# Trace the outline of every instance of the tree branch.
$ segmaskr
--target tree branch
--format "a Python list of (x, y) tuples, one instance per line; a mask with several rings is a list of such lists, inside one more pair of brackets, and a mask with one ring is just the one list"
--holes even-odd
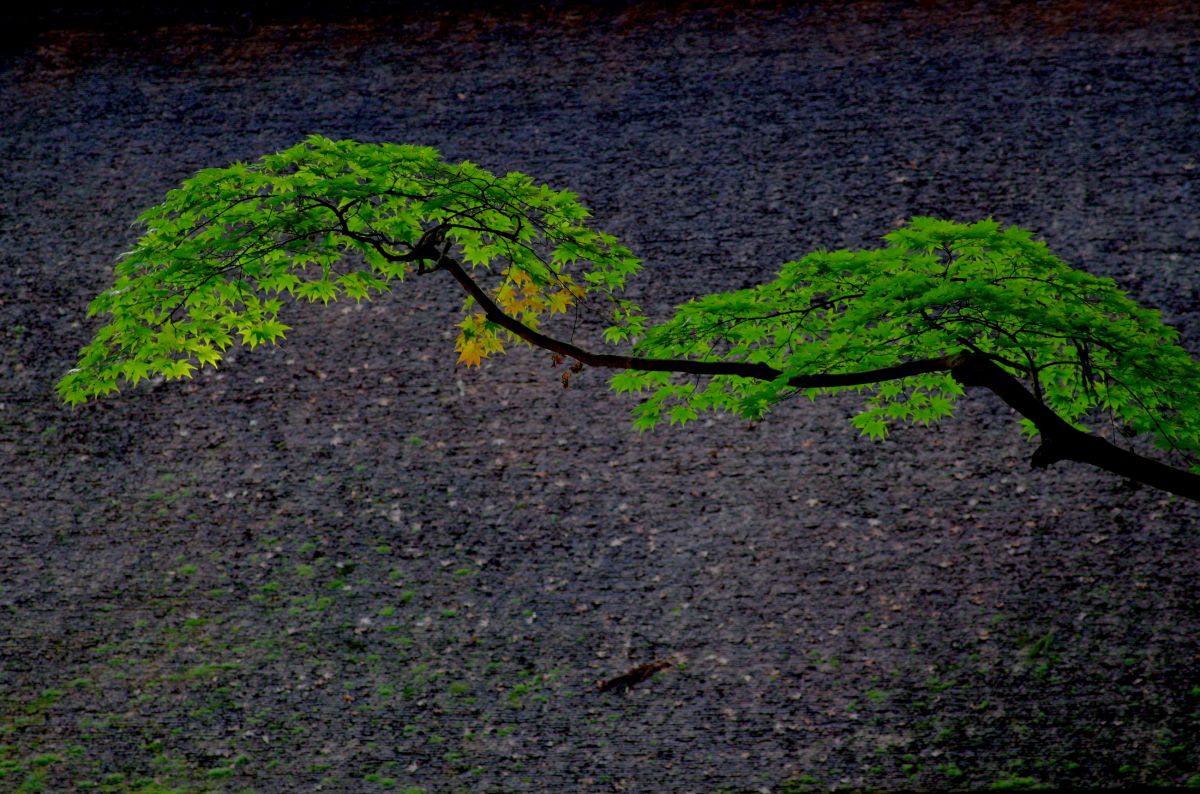
[[(1045, 468), (1064, 459), (1085, 463), (1191, 500), (1200, 501), (1200, 476), (1117, 447), (1101, 438), (1076, 429), (1048, 407), (1015, 378), (983, 354), (964, 352), (942, 357), (902, 363), (894, 366), (853, 373), (803, 375), (790, 378), (788, 384), (799, 389), (864, 385), (935, 372), (948, 372), (964, 387), (985, 387), (1037, 427), (1043, 440), (1031, 459), (1033, 468)], [(486, 318), (535, 346), (575, 359), (586, 365), (601, 368), (675, 372), (705, 376), (730, 375), (765, 380), (777, 380), (784, 372), (764, 364), (678, 359), (661, 359), (593, 353), (570, 343), (542, 334), (504, 312), (456, 259), (439, 252), (433, 268), (447, 271), (484, 311)]]
[[(442, 255), (434, 267), (450, 273), (483, 310), (488, 319), (535, 346), (576, 359), (586, 365), (601, 368), (675, 372), (705, 376), (728, 375), (771, 381), (780, 377), (784, 372), (765, 364), (721, 361), (697, 361), (685, 359), (662, 359), (593, 353), (572, 344), (542, 334), (504, 312), (454, 258)], [(823, 374), (798, 376), (790, 379), (788, 385), (798, 388), (820, 388), (865, 385), (921, 374), (950, 370), (960, 362), (958, 355), (902, 363), (894, 366), (854, 373)]]
[(1033, 422), (1041, 434), (1042, 442), (1031, 458), (1033, 468), (1045, 468), (1064, 459), (1090, 464), (1119, 475), (1175, 494), (1194, 501), (1200, 501), (1200, 476), (1117, 447), (1104, 439), (1079, 430), (1061, 418), (1031, 393), (1013, 376), (988, 359), (977, 356), (969, 356), (951, 370), (953, 377), (965, 387), (983, 387), (989, 389), (1020, 414)]

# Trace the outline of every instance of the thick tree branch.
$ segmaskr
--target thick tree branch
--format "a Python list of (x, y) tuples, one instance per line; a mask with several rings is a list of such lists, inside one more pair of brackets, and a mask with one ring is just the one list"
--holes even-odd
[[(1044, 468), (1065, 459), (1090, 464), (1127, 478), (1200, 502), (1200, 476), (1175, 468), (1118, 447), (1101, 438), (1076, 429), (1050, 409), (1015, 378), (984, 355), (964, 352), (854, 373), (804, 375), (789, 379), (788, 384), (797, 388), (814, 388), (865, 385), (921, 374), (948, 371), (964, 387), (986, 387), (1038, 428), (1043, 441), (1030, 460), (1034, 468)], [(419, 253), (434, 260), (433, 269), (447, 270), (484, 311), (486, 318), (533, 345), (577, 360), (586, 365), (601, 368), (675, 372), (705, 376), (732, 375), (770, 381), (779, 378), (782, 371), (764, 364), (678, 359), (661, 359), (594, 353), (538, 332), (504, 312), (456, 259), (427, 248)]]
[(1135, 481), (1161, 489), (1192, 500), (1200, 501), (1200, 476), (1117, 447), (1104, 439), (1079, 430), (1068, 423), (1042, 403), (1013, 376), (988, 359), (971, 355), (950, 371), (962, 386), (988, 388), (1020, 414), (1035, 423), (1041, 435), (1041, 444), (1032, 457), (1031, 464), (1036, 468), (1044, 468), (1064, 459), (1090, 464)]

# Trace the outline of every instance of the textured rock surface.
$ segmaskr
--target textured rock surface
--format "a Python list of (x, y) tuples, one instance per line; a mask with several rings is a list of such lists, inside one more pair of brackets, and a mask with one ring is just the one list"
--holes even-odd
[[(562, 391), (544, 356), (519, 351), (471, 373), (453, 367), (451, 326), (461, 299), (445, 278), (420, 278), (375, 304), (296, 308), (284, 348), (240, 352), (193, 382), (138, 389), (74, 413), (55, 405), (50, 388), (94, 327), (82, 311), (136, 235), (128, 221), (194, 170), (288, 146), (308, 134), (427, 144), (495, 170), (519, 170), (582, 194), (597, 220), (647, 260), (636, 294), (658, 313), (696, 293), (753, 284), (811, 248), (869, 245), (908, 215), (987, 216), (1035, 229), (1064, 259), (1115, 278), (1139, 300), (1160, 308), (1198, 350), (1200, 20), (1192, 4), (983, 5), (961, 12), (866, 2), (743, 10), (698, 6), (600, 10), (559, 4), (521, 14), (469, 11), (260, 23), (247, 39), (199, 24), (125, 32), (47, 31), (1, 64), (4, 178), (0, 231), (0, 627), (0, 790), (41, 775), (55, 792), (89, 781), (136, 790), (141, 779), (183, 789), (294, 791), (783, 791), (791, 786), (980, 787), (1011, 779), (1108, 786), (1140, 780), (1182, 783), (1200, 772), (1199, 510), (1079, 466), (1031, 473), (1026, 445), (1002, 406), (980, 396), (940, 428), (904, 430), (880, 445), (858, 438), (847, 423), (854, 400), (785, 405), (756, 428), (727, 417), (641, 436), (627, 429), (627, 404), (588, 371)], [(598, 693), (593, 683), (666, 656), (682, 663), (625, 692)]]

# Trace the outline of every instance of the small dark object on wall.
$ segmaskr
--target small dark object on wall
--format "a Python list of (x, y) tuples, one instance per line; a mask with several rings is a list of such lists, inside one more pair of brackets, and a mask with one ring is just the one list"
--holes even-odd
[(606, 680), (597, 681), (596, 686), (599, 691), (604, 692), (616, 690), (627, 690), (648, 679), (657, 672), (673, 666), (674, 662), (670, 659), (666, 658), (636, 666), (617, 676)]

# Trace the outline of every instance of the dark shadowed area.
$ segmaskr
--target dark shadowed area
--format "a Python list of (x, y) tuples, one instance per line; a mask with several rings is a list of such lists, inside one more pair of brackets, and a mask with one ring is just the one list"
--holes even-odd
[[(788, 403), (756, 426), (725, 416), (641, 435), (629, 429), (630, 401), (608, 392), (605, 374), (584, 370), (564, 391), (547, 355), (522, 349), (469, 371), (454, 365), (453, 338), (462, 295), (444, 274), (414, 279), (374, 303), (294, 306), (282, 348), (238, 351), (189, 382), (143, 386), (73, 412), (56, 403), (51, 388), (98, 325), (84, 311), (138, 235), (129, 222), (194, 171), (290, 146), (309, 134), (429, 145), (498, 172), (517, 170), (581, 194), (597, 221), (646, 260), (634, 293), (653, 317), (696, 294), (751, 285), (812, 249), (871, 245), (909, 215), (995, 219), (1031, 228), (1067, 261), (1116, 281), (1179, 328), (1187, 349), (1200, 351), (1200, 9), (1193, 3), (866, 3), (751, 6), (555, 4), (524, 9), (362, 6), (357, 13), (259, 6), (251, 29), (234, 32), (221, 5), (208, 16), (119, 18), (40, 14), (0, 58), (0, 468), (0, 791), (796, 792), (810, 788), (959, 789), (1031, 785), (1200, 784), (1200, 507), (1078, 465), (1031, 472), (1028, 444), (1004, 405), (980, 394), (941, 427), (904, 429), (874, 444), (849, 427), (855, 398)], [(595, 686), (625, 674), (630, 686)]]

